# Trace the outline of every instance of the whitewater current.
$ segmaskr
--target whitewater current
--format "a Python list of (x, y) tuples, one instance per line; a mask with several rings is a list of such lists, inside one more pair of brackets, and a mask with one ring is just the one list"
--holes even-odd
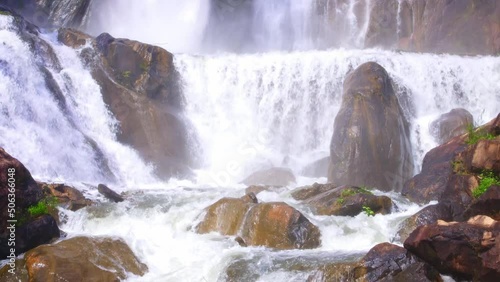
[[(491, 119), (497, 114), (500, 97), (500, 58), (401, 53), (376, 50), (336, 50), (245, 54), (194, 55), (180, 54), (175, 55), (175, 65), (181, 76), (186, 103), (186, 115), (195, 128), (201, 147), (202, 163), (193, 180), (172, 180), (167, 183), (157, 182), (151, 172), (151, 166), (143, 162), (134, 150), (117, 142), (115, 135), (116, 122), (103, 101), (99, 87), (78, 58), (78, 52), (57, 42), (54, 34), (43, 34), (42, 38), (53, 47), (61, 66), (48, 68), (66, 98), (67, 110), (62, 109), (47, 87), (37, 64), (38, 59), (16, 33), (10, 16), (0, 16), (0, 146), (27, 166), (36, 179), (65, 182), (82, 190), (86, 196), (103, 203), (74, 212), (62, 209), (62, 229), (71, 237), (80, 235), (121, 237), (150, 269), (144, 277), (130, 277), (129, 281), (226, 281), (225, 269), (236, 261), (242, 265), (241, 281), (304, 281), (309, 275), (293, 269), (293, 263), (348, 261), (358, 258), (377, 243), (396, 240), (394, 236), (400, 222), (421, 208), (392, 193), (384, 193), (395, 200), (400, 210), (392, 214), (369, 217), (364, 214), (353, 217), (317, 216), (290, 196), (290, 190), (296, 186), (324, 182), (325, 178), (313, 179), (299, 176), (298, 183), (277, 192), (263, 192), (258, 195), (260, 201), (283, 201), (297, 208), (320, 229), (322, 243), (318, 249), (302, 251), (275, 251), (260, 247), (241, 248), (234, 240), (214, 233), (202, 235), (192, 232), (204, 208), (222, 197), (243, 195), (245, 186), (238, 182), (257, 168), (286, 165), (298, 175), (303, 167), (315, 160), (328, 156), (330, 139), (333, 133), (333, 121), (341, 103), (342, 85), (347, 73), (366, 61), (375, 61), (385, 67), (395, 83), (399, 100), (410, 125), (417, 173), (425, 153), (436, 145), (428, 130), (429, 123), (443, 113), (457, 107), (463, 107), (472, 113), (478, 125)], [(86, 136), (93, 139), (106, 157), (116, 181), (109, 182), (116, 191), (126, 193), (127, 201), (117, 204), (107, 203), (91, 186), (109, 180), (102, 172)]]

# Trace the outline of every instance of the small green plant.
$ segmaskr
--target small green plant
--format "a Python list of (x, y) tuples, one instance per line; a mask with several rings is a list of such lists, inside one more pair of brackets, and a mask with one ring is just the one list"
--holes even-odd
[(481, 140), (490, 140), (495, 139), (496, 135), (495, 137), (492, 133), (485, 132), (481, 129), (474, 129), (474, 127), (471, 123), (467, 126), (468, 138), (465, 142), (469, 145), (473, 145), (480, 141)]
[(149, 68), (149, 63), (147, 61), (143, 61), (140, 65), (140, 69), (144, 72), (147, 72)]
[(362, 208), (364, 213), (368, 216), (374, 216), (375, 214), (375, 212), (368, 206), (363, 206)]
[(58, 203), (58, 202), (57, 198), (53, 197), (48, 197), (46, 198), (41, 200), (35, 205), (29, 207), (28, 210), (29, 215), (33, 218), (37, 217), (41, 215), (48, 214), (50, 209), (55, 208)]
[(126, 79), (130, 78), (131, 72), (132, 71), (125, 71), (123, 72), (122, 73), (122, 77)]
[(340, 205), (344, 204), (345, 203), (345, 199), (341, 197), (342, 198), (338, 198), (336, 202)]
[(500, 178), (490, 171), (480, 173), (479, 178), (480, 178), (479, 185), (473, 192), (473, 196), (476, 198), (480, 197), (483, 194), (488, 190), (488, 188), (494, 185), (500, 185)]

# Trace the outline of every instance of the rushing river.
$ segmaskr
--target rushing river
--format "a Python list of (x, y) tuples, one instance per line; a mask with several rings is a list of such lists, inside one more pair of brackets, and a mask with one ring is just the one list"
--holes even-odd
[[(116, 120), (107, 109), (97, 84), (79, 59), (77, 51), (58, 43), (53, 32), (41, 35), (54, 49), (62, 68), (49, 68), (67, 101), (68, 112), (63, 112), (45, 84), (43, 76), (34, 63), (38, 58), (12, 29), (12, 17), (0, 16), (0, 97), (0, 146), (24, 163), (36, 179), (69, 183), (82, 191), (91, 199), (102, 200), (102, 204), (74, 212), (63, 210), (64, 223), (59, 227), (71, 237), (81, 235), (108, 235), (124, 239), (141, 260), (150, 267), (145, 277), (129, 279), (133, 281), (225, 281), (226, 268), (238, 261), (242, 266), (241, 281), (304, 281), (309, 274), (290, 267), (295, 263), (346, 261), (357, 259), (377, 243), (393, 241), (400, 222), (422, 208), (388, 192), (400, 209), (392, 214), (369, 217), (364, 214), (353, 217), (317, 216), (290, 196), (290, 191), (297, 186), (326, 182), (326, 178), (312, 179), (300, 175), (301, 170), (312, 162), (329, 155), (329, 144), (333, 131), (333, 121), (340, 107), (344, 79), (349, 71), (368, 61), (376, 61), (386, 69), (396, 85), (397, 95), (411, 127), (412, 144), (417, 174), (425, 153), (437, 145), (428, 132), (428, 124), (441, 114), (460, 106), (473, 114), (476, 124), (482, 124), (497, 115), (500, 96), (500, 58), (405, 53), (379, 50), (343, 49), (315, 50), (303, 41), (290, 51), (265, 51), (242, 54), (222, 53), (203, 55), (181, 52), (175, 55), (175, 65), (181, 76), (186, 104), (186, 115), (196, 130), (202, 163), (191, 180), (172, 179), (167, 184), (156, 180), (149, 165), (144, 163), (133, 149), (119, 143), (115, 138)], [(233, 239), (214, 234), (197, 235), (193, 230), (204, 208), (225, 196), (243, 196), (245, 187), (238, 182), (257, 169), (285, 165), (292, 169), (298, 177), (298, 183), (277, 192), (263, 192), (258, 195), (260, 201), (283, 201), (295, 207), (320, 229), (322, 244), (317, 250), (276, 251), (259, 247), (240, 247)], [(119, 192), (128, 194), (127, 201), (117, 204), (109, 204), (90, 186), (107, 181), (85, 136), (92, 138), (108, 160), (110, 169), (117, 179), (111, 186)], [(349, 34), (358, 34), (363, 31), (363, 23), (352, 22), (353, 29)], [(278, 49), (286, 39), (281, 38), (279, 42), (263, 49)], [(261, 10), (269, 11), (264, 1), (257, 1)], [(187, 12), (181, 20), (190, 22), (192, 15)], [(350, 37), (349, 41), (359, 44), (357, 37)], [(180, 8), (189, 10), (193, 8), (186, 4)], [(294, 39), (309, 37), (295, 34)], [(269, 14), (260, 14), (256, 21)]]

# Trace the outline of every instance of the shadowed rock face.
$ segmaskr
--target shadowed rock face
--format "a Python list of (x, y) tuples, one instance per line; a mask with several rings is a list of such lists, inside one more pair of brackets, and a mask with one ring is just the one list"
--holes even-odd
[(403, 183), (413, 175), (413, 160), (409, 138), (409, 130), (408, 125), (393, 89), (391, 80), (384, 68), (374, 62), (369, 62), (362, 65), (349, 75), (344, 82), (344, 91), (341, 109), (335, 119), (333, 135), (330, 148), (331, 156), (328, 178), (329, 182), (339, 185), (349, 185), (375, 187), (380, 190), (387, 191), (393, 190), (397, 191), (401, 190)]

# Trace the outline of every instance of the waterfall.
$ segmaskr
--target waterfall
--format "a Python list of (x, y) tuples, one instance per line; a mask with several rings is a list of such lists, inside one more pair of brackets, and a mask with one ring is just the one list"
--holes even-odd
[(202, 179), (214, 181), (224, 180), (221, 186), (239, 182), (247, 175), (259, 168), (282, 165), (284, 158), (288, 159), (288, 165), (296, 172), (312, 161), (329, 155), (329, 144), (333, 131), (333, 122), (340, 107), (344, 80), (348, 72), (365, 62), (374, 61), (385, 67), (395, 83), (398, 98), (411, 125), (415, 164), (418, 169), (426, 152), (437, 145), (428, 132), (428, 124), (441, 114), (457, 107), (465, 108), (474, 115), (476, 123), (481, 124), (496, 116), (500, 97), (500, 58), (488, 57), (464, 57), (444, 55), (400, 53), (376, 50), (340, 50), (284, 53), (280, 52), (250, 55), (228, 55), (206, 56), (176, 55), (176, 66), (182, 76), (187, 103), (187, 115), (196, 127), (205, 151), (205, 169)]
[[(150, 181), (152, 177), (151, 168), (142, 162), (134, 150), (118, 143), (115, 137), (116, 120), (109, 112), (103, 101), (99, 86), (93, 79), (88, 70), (84, 68), (76, 51), (57, 42), (55, 34), (41, 35), (48, 46), (55, 51), (53, 60), (61, 66), (46, 66), (64, 97), (56, 97), (51, 89), (47, 87), (40, 65), (44, 58), (32, 51), (27, 43), (22, 40), (13, 23), (13, 18), (9, 16), (0, 16), (0, 104), (0, 146), (23, 163), (37, 179), (56, 181), (74, 181), (94, 183), (109, 181), (115, 176), (119, 183), (126, 186)], [(107, 163), (109, 171), (104, 170), (102, 162)], [(65, 100), (64, 107), (61, 102), (61, 98)], [(104, 155), (100, 157), (96, 150)]]

